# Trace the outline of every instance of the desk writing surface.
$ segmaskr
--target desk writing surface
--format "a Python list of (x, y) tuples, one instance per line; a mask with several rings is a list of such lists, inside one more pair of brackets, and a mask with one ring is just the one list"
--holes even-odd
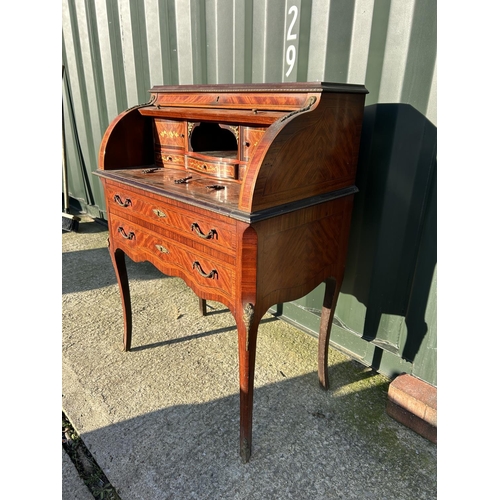
[[(218, 211), (225, 206), (227, 212), (238, 209), (238, 202), (241, 185), (223, 180), (204, 177), (190, 172), (181, 172), (175, 169), (160, 168), (149, 173), (143, 171), (156, 167), (152, 165), (134, 169), (129, 169), (118, 171), (110, 171), (102, 176), (135, 188), (142, 189), (148, 192), (155, 193), (166, 198), (181, 199), (187, 203), (202, 205), (214, 211)], [(223, 186), (224, 189), (209, 188), (210, 186)], [(186, 178), (186, 182), (180, 183), (174, 181)]]

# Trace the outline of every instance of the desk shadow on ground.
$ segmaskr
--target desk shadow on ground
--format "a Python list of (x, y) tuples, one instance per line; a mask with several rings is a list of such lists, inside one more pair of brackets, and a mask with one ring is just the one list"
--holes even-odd
[[(65, 277), (62, 284), (62, 293), (66, 294), (92, 290), (101, 288), (111, 285), (116, 285), (117, 281), (107, 246), (107, 230), (102, 225), (95, 222), (87, 222), (80, 225), (79, 234), (64, 234), (62, 260), (62, 272)], [(149, 262), (134, 262), (126, 255), (127, 272), (130, 280), (169, 279)], [(81, 242), (75, 248), (71, 243), (71, 238), (79, 238), (79, 243), (83, 234), (87, 237), (86, 248), (81, 248)]]
[[(143, 345), (131, 348), (130, 351), (135, 352), (142, 351), (148, 349), (152, 349), (160, 347), (193, 340), (229, 332), (233, 331), (237, 332), (236, 325), (220, 328), (195, 334), (185, 336)], [(270, 322), (279, 321), (279, 319), (275, 317), (267, 318), (261, 320), (260, 324), (264, 324)], [(214, 309), (209, 314), (216, 314), (229, 313), (228, 309)], [(208, 304), (207, 308), (211, 306)]]
[[(116, 276), (112, 264), (107, 247), (82, 250), (62, 253), (62, 273), (69, 277), (63, 281), (62, 294), (74, 293), (91, 290), (117, 284)], [(126, 257), (128, 275), (130, 280), (168, 279), (169, 277), (163, 274), (149, 262), (142, 262), (136, 263)]]
[(388, 386), (357, 363), (350, 361), (336, 365), (331, 391), (325, 392), (318, 387), (317, 374), (313, 373), (257, 388), (255, 394), (253, 453), (249, 463), (243, 465), (238, 457), (239, 399), (236, 395), (200, 404), (178, 405), (149, 413), (83, 434), (82, 438), (113, 485), (123, 499), (259, 499), (311, 498), (318, 499), (428, 499), (436, 497), (436, 447), (393, 421), (385, 412), (385, 398), (381, 396)]

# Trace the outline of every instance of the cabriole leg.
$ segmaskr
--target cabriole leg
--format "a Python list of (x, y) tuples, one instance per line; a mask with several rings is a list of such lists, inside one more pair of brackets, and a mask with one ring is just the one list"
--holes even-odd
[(125, 254), (120, 248), (113, 249), (110, 245), (109, 249), (111, 258), (116, 275), (119, 288), (122, 306), (124, 322), (123, 351), (129, 351), (131, 346), (132, 328), (132, 319), (131, 302), (129, 284), (125, 260)]
[(318, 374), (320, 384), (325, 390), (329, 388), (328, 365), (328, 352), (330, 335), (332, 323), (341, 285), (341, 281), (337, 280), (333, 277), (329, 277), (326, 281), (326, 285), (320, 323), (318, 353)]
[(247, 303), (237, 315), (239, 363), (240, 393), (240, 454), (242, 462), (245, 463), (249, 461), (251, 455), (252, 443), (252, 426), (253, 404), (254, 378), (257, 333), (260, 319), (261, 316), (255, 314), (255, 310), (253, 304)]

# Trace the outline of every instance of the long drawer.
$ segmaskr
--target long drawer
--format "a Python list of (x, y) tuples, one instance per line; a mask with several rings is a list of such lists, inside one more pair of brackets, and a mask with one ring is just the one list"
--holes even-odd
[(116, 214), (128, 218), (137, 217), (156, 225), (177, 233), (201, 243), (207, 243), (209, 247), (216, 248), (234, 253), (236, 246), (235, 223), (230, 219), (220, 220), (215, 216), (200, 209), (193, 210), (173, 205), (166, 200), (158, 201), (143, 195), (136, 194), (133, 190), (122, 187), (117, 187), (110, 185), (106, 190), (107, 205), (109, 214)]
[(121, 248), (134, 260), (139, 261), (148, 260), (166, 274), (178, 276), (182, 278), (193, 288), (211, 289), (226, 296), (230, 299), (234, 296), (235, 276), (235, 269), (234, 260), (224, 261), (216, 259), (211, 255), (202, 251), (197, 251), (176, 241), (168, 236), (145, 228), (140, 222), (130, 221), (113, 214), (109, 214), (109, 226), (110, 236), (115, 240), (115, 245)]

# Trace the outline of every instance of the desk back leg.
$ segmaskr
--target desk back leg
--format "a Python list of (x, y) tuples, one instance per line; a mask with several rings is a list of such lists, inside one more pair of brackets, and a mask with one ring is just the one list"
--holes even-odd
[(206, 316), (207, 315), (207, 311), (206, 300), (201, 298), (199, 298), (199, 307), (200, 313), (202, 316)]
[(329, 388), (328, 363), (328, 351), (331, 328), (335, 310), (341, 286), (341, 280), (330, 276), (326, 281), (326, 285), (320, 323), (318, 353), (318, 373), (320, 385), (326, 390)]
[(132, 330), (132, 316), (130, 292), (124, 252), (120, 249), (109, 246), (109, 250), (116, 276), (119, 288), (122, 306), (124, 322), (123, 351), (129, 351), (131, 346)]

